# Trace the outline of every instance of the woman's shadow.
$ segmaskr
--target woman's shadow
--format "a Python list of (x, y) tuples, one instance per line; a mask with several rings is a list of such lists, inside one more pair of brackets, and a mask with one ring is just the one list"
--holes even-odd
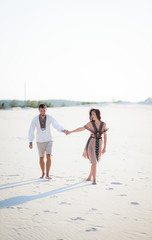
[(23, 204), (30, 201), (39, 199), (47, 197), (53, 195), (58, 194), (63, 192), (72, 190), (88, 186), (93, 184), (86, 184), (86, 181), (81, 181), (83, 182), (80, 182), (66, 186), (56, 189), (43, 193), (35, 195), (29, 196), (18, 196), (10, 198), (3, 200), (0, 201), (0, 209), (5, 208), (10, 208), (17, 205)]

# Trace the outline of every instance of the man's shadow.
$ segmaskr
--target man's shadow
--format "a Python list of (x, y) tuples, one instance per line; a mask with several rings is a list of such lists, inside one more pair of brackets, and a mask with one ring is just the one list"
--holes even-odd
[(9, 183), (1, 185), (0, 186), (0, 190), (5, 190), (6, 189), (19, 187), (24, 185), (33, 184), (31, 183), (36, 183), (44, 181), (45, 180), (37, 179), (38, 178), (29, 180), (15, 182), (13, 183)]
[(91, 185), (89, 186), (93, 185), (91, 183), (87, 184), (85, 183), (87, 182), (83, 181), (81, 182), (80, 182), (66, 186), (56, 189), (43, 193), (35, 195), (29, 196), (19, 196), (10, 198), (0, 201), (0, 209), (5, 208), (7, 208), (15, 206), (22, 204), (23, 204), (30, 201), (39, 199), (48, 197), (49, 196), (72, 190), (81, 188)]

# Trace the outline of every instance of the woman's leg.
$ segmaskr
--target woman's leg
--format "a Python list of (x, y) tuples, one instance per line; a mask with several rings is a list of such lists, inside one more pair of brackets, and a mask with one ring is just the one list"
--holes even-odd
[(98, 164), (94, 163), (96, 164), (92, 164), (92, 172), (93, 180), (93, 184), (96, 184), (96, 165)]
[(91, 181), (92, 175), (93, 177), (93, 182), (95, 185), (96, 181), (96, 165), (98, 164), (94, 163), (96, 164), (92, 164), (91, 167), (90, 173), (87, 179), (87, 181)]
[(90, 173), (87, 179), (85, 180), (90, 181), (91, 181), (92, 175), (92, 164), (91, 166)]

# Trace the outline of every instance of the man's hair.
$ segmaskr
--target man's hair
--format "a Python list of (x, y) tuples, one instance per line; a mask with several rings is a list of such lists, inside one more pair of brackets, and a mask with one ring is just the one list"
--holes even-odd
[(39, 105), (39, 109), (42, 108), (46, 108), (47, 107), (46, 104), (42, 103), (40, 104)]

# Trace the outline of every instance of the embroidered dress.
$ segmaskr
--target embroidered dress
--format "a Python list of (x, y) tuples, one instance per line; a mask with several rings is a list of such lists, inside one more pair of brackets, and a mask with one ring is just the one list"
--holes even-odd
[(93, 130), (86, 127), (86, 124), (84, 127), (91, 132), (91, 135), (87, 142), (86, 147), (85, 147), (83, 155), (84, 157), (89, 159), (92, 164), (95, 163), (97, 163), (98, 160), (99, 162), (101, 157), (102, 151), (102, 134), (108, 130), (109, 129), (107, 129), (103, 131), (102, 130), (104, 124), (101, 120), (100, 125), (98, 130), (97, 127), (94, 121), (92, 121)]

